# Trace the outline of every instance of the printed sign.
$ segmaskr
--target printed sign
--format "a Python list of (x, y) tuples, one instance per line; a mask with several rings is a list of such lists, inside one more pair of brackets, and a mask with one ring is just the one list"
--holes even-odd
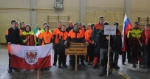
[(112, 26), (106, 25), (104, 27), (104, 35), (116, 35), (116, 26)]

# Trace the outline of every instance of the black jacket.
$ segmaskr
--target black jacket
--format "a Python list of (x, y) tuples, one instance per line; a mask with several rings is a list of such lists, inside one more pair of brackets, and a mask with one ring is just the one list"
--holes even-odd
[(122, 48), (122, 44), (121, 31), (120, 33), (119, 29), (116, 30), (116, 35), (113, 35), (114, 43), (114, 47), (117, 48), (121, 49)]
[(20, 33), (20, 31), (17, 27), (15, 30), (13, 28), (9, 28), (8, 31), (8, 35), (7, 33), (5, 37), (8, 44), (8, 42), (11, 42), (13, 44), (22, 44), (21, 40), (22, 40)]
[[(106, 36), (107, 36), (109, 35), (104, 35), (104, 29), (101, 29), (98, 33), (99, 45), (100, 43), (100, 48), (108, 49), (108, 39), (107, 41)], [(114, 49), (113, 45), (114, 41), (112, 35), (110, 35), (110, 46), (113, 50)]]
[(73, 25), (72, 27), (68, 26), (66, 29), (66, 32), (70, 33), (68, 32), (73, 29)]

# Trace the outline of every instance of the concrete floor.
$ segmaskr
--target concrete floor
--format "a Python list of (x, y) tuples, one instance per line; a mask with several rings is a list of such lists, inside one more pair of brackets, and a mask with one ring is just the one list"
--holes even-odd
[[(40, 72), (40, 76), (39, 79), (150, 79), (150, 74), (149, 76), (150, 72), (146, 70), (148, 69), (134, 68), (133, 69), (131, 64), (122, 65), (121, 61), (121, 57), (120, 55), (119, 63), (120, 69), (118, 71), (114, 70), (113, 70), (112, 74), (111, 74), (108, 76), (105, 75), (100, 77), (98, 76), (99, 72), (99, 68), (95, 69), (93, 69), (91, 65), (87, 65), (87, 62), (86, 65), (79, 68), (77, 72), (73, 71), (72, 70), (71, 72), (69, 67), (67, 68), (58, 68), (58, 66), (54, 66), (48, 71), (46, 71)], [(6, 46), (1, 46), (0, 49), (0, 79), (38, 79), (37, 72), (39, 71), (22, 71), (19, 73), (15, 72), (11, 73), (7, 73), (8, 67), (8, 57), (7, 50)]]

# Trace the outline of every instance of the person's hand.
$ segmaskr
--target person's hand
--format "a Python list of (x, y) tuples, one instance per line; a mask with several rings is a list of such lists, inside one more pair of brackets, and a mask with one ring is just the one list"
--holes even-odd
[(108, 50), (111, 50), (111, 47), (108, 47)]
[(29, 39), (25, 39), (25, 43), (27, 40)]
[(92, 39), (92, 44), (94, 44), (94, 41)]
[(8, 45), (11, 45), (11, 42), (8, 42)]
[(109, 36), (106, 36), (106, 39), (109, 40)]
[(87, 41), (86, 43), (87, 47), (89, 44)]
[(67, 46), (67, 41), (66, 42), (65, 40), (64, 45)]

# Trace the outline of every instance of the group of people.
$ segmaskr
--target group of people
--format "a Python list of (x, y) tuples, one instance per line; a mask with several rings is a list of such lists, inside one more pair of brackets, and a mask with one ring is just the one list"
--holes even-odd
[[(126, 52), (127, 52), (128, 63), (133, 65), (133, 67), (136, 67), (136, 64), (139, 60), (140, 67), (150, 67), (150, 55), (149, 53), (150, 49), (148, 49), (150, 46), (149, 47), (150, 41), (149, 43), (150, 33), (150, 24), (146, 24), (146, 27), (144, 31), (141, 30), (139, 26), (138, 22), (135, 22), (133, 26), (128, 33), (127, 37), (126, 35), (126, 39), (127, 51), (123, 51), (122, 50), (122, 36), (120, 30), (118, 29), (119, 23), (115, 22), (113, 23), (116, 27), (116, 35), (110, 35), (110, 38), (108, 35), (104, 35), (104, 29), (105, 25), (109, 25), (108, 21), (104, 21), (104, 17), (100, 16), (102, 17), (99, 17), (99, 21), (97, 24), (93, 24), (89, 23), (86, 28), (81, 22), (77, 22), (73, 24), (72, 21), (69, 21), (68, 26), (67, 28), (65, 24), (64, 26), (60, 20), (59, 22), (58, 20), (56, 29), (53, 30), (53, 33), (50, 29), (50, 25), (47, 23), (42, 24), (44, 25), (43, 29), (39, 29), (40, 33), (37, 37), (34, 32), (31, 31), (31, 29), (30, 25), (26, 25), (23, 21), (20, 25), (20, 30), (18, 26), (20, 22), (13, 20), (11, 22), (11, 26), (6, 32), (6, 40), (8, 44), (9, 62), (9, 68), (8, 73), (12, 72), (12, 68), (13, 69), (17, 71), (19, 70), (10, 66), (11, 61), (10, 58), (11, 57), (10, 50), (10, 44), (17, 44), (29, 46), (43, 45), (51, 43), (53, 43), (54, 47), (54, 60), (53, 65), (55, 66), (58, 60), (58, 68), (67, 67), (66, 62), (65, 48), (69, 47), (70, 43), (70, 42), (77, 43), (86, 43), (87, 45), (87, 56), (85, 56), (81, 55), (77, 57), (78, 63), (78, 65), (85, 65), (84, 61), (88, 61), (88, 65), (92, 65), (94, 69), (95, 67), (96, 69), (99, 65), (100, 67), (100, 72), (99, 76), (106, 74), (107, 63), (108, 57), (108, 51), (110, 51), (110, 63), (109, 61), (110, 67), (109, 71), (110, 73), (112, 68), (119, 69), (118, 62), (119, 55), (122, 55), (122, 64), (125, 65), (126, 56)], [(70, 54), (69, 59), (70, 65), (72, 70), (76, 69), (75, 68), (75, 56)], [(110, 46), (107, 45), (110, 40)], [(44, 68), (40, 70), (45, 70), (45, 68)], [(47, 67), (46, 70), (48, 70)]]

